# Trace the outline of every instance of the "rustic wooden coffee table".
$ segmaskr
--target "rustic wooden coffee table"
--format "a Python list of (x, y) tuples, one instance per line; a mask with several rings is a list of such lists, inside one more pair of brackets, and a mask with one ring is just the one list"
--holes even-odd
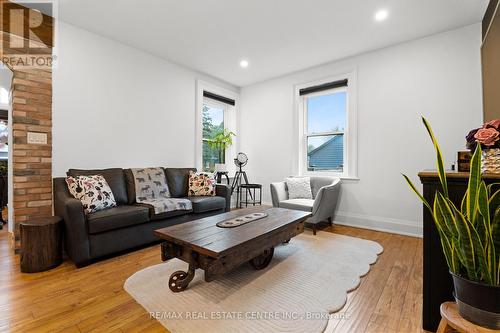
[[(169, 280), (169, 288), (174, 292), (184, 291), (193, 278), (197, 268), (204, 270), (204, 280), (209, 282), (248, 261), (257, 270), (263, 269), (268, 266), (273, 256), (275, 246), (287, 242), (295, 236), (303, 232), (305, 220), (309, 217), (311, 213), (280, 208), (251, 207), (193, 221), (161, 229), (155, 231), (155, 235), (164, 240), (161, 247), (162, 261), (177, 258), (189, 264), (188, 272), (180, 271), (173, 272)], [(267, 217), (232, 228), (223, 228), (215, 225), (219, 222), (256, 212), (265, 213)]]

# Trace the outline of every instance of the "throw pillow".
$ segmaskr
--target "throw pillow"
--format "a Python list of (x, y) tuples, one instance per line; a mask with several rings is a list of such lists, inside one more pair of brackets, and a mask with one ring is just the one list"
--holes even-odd
[(288, 189), (288, 193), (289, 199), (312, 199), (312, 194), (310, 182), (310, 177), (292, 177), (285, 179)]
[(190, 171), (189, 176), (189, 187), (188, 196), (215, 196), (215, 182), (214, 175), (211, 173), (201, 172), (197, 173), (197, 172)]
[(77, 199), (81, 201), (84, 208), (85, 213), (91, 213), (116, 206), (116, 202), (110, 187), (103, 176), (99, 175), (94, 175), (90, 176), (82, 176), (72, 177), (70, 176), (65, 179), (70, 193)]

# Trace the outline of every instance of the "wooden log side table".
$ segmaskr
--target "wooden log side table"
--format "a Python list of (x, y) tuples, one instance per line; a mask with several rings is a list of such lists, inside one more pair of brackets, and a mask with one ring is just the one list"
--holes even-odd
[(489, 333), (498, 332), (500, 331), (482, 327), (472, 323), (463, 318), (459, 313), (455, 302), (446, 302), (441, 304), (440, 309), (441, 316), (442, 318), (436, 333), (449, 333), (453, 332), (466, 333)]
[(26, 273), (32, 273), (45, 271), (58, 266), (62, 263), (62, 219), (56, 216), (55, 217), (39, 218), (20, 223), (20, 238), (21, 242), (20, 261), (21, 272)]

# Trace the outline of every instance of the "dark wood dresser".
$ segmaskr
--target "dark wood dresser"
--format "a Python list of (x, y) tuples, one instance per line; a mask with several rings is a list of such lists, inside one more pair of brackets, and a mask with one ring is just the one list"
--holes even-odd
[[(431, 215), (428, 210), (424, 207), (423, 212), (423, 311), (422, 325), (424, 329), (430, 331), (436, 331), (441, 318), (440, 311), (440, 304), (446, 301), (453, 301), (453, 282), (448, 270), (441, 246), (438, 233)], [(446, 172), (450, 199), (458, 206), (459, 206), (468, 186), (468, 172)], [(423, 171), (418, 174), (423, 185), (423, 194), (426, 200), (432, 205), (436, 191), (441, 191), (438, 175), (436, 171)], [(482, 175), (487, 184), (496, 183), (500, 183), (500, 174)]]

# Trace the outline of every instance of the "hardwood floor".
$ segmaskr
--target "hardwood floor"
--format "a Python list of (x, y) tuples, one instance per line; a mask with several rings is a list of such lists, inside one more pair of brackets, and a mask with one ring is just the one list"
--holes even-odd
[[(59, 267), (50, 271), (36, 274), (23, 274), (19, 272), (19, 257), (13, 254), (9, 246), (8, 234), (5, 229), (0, 231), (0, 332), (165, 332), (165, 329), (125, 292), (122, 287), (125, 280), (136, 271), (161, 262), (159, 245), (154, 246), (100, 262), (81, 269), (76, 269), (74, 265), (67, 260)], [(332, 231), (329, 227), (323, 230), (378, 241), (384, 248), (384, 252), (357, 289), (348, 295), (348, 300), (345, 306), (330, 323), (327, 331), (338, 332), (421, 332), (422, 290), (422, 239), (341, 226), (334, 226)], [(325, 289), (329, 286), (325, 280)]]

